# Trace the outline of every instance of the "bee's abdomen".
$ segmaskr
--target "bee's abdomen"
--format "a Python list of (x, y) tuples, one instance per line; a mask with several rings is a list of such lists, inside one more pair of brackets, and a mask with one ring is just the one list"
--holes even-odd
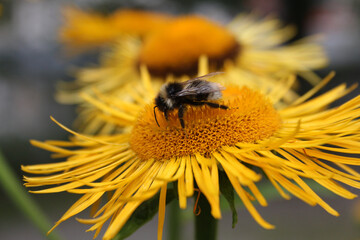
[(195, 96), (195, 100), (200, 101), (204, 101), (209, 99), (209, 95), (211, 94), (208, 93), (200, 93)]
[(221, 98), (222, 96), (222, 95), (221, 91), (217, 91), (215, 92), (209, 93), (207, 97), (208, 100), (216, 100)]

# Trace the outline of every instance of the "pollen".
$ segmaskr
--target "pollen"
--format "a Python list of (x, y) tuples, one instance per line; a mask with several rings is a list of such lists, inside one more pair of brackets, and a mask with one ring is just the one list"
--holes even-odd
[(235, 57), (239, 51), (240, 47), (233, 35), (223, 27), (202, 17), (191, 15), (178, 18), (172, 21), (165, 27), (155, 33), (148, 36), (145, 40), (139, 55), (139, 63), (144, 64), (148, 67), (150, 72), (155, 75), (165, 75), (171, 73), (177, 75), (186, 74), (188, 75), (196, 72), (198, 60), (201, 55), (206, 55), (211, 65), (221, 66), (226, 59), (231, 59)]
[(185, 128), (181, 128), (177, 110), (173, 110), (170, 114), (167, 122), (161, 111), (155, 111), (160, 127), (157, 124), (154, 117), (153, 105), (148, 105), (140, 115), (131, 133), (130, 142), (131, 147), (141, 159), (146, 160), (150, 159), (163, 160), (195, 154), (199, 153), (205, 156), (218, 149), (224, 146), (233, 146), (237, 143), (253, 143), (270, 137), (281, 127), (281, 118), (268, 99), (259, 92), (246, 87), (228, 87), (224, 90), (222, 99), (219, 103), (228, 106), (230, 109), (226, 109), (213, 108), (206, 105), (202, 106), (188, 106), (184, 115)]

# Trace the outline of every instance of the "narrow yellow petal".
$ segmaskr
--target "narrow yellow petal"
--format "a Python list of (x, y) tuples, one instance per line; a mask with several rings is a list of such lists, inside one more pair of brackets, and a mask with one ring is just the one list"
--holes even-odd
[(193, 182), (194, 176), (192, 168), (191, 163), (190, 157), (187, 157), (186, 160), (185, 178), (185, 182), (186, 194), (187, 197), (192, 196), (194, 191), (194, 184)]
[(326, 85), (328, 84), (331, 79), (335, 76), (335, 72), (333, 71), (332, 71), (319, 83), (309, 91), (300, 97), (295, 101), (292, 104), (293, 106), (298, 105), (304, 102), (314, 95), (315, 94)]
[(251, 182), (248, 186), (251, 191), (255, 197), (258, 201), (260, 205), (264, 207), (268, 205), (266, 200), (259, 190), (253, 182)]
[(90, 95), (82, 94), (81, 96), (87, 101), (106, 113), (112, 114), (114, 116), (127, 122), (129, 125), (133, 123), (136, 119), (137, 118), (132, 115), (130, 115), (123, 112), (117, 111), (108, 106), (92, 97)]
[(352, 175), (358, 177), (360, 177), (360, 174), (348, 166), (344, 164), (338, 163), (335, 164), (340, 167)]
[(290, 200), (291, 198), (289, 194), (285, 193), (278, 183), (273, 179), (271, 175), (267, 174), (266, 170), (265, 173), (272, 184), (283, 198), (287, 200)]
[(336, 163), (340, 163), (344, 164), (353, 165), (359, 166), (360, 164), (359, 158), (355, 157), (351, 157), (341, 156), (323, 152), (318, 150), (308, 149), (307, 148), (306, 153), (310, 156), (312, 156), (317, 158), (327, 160)]
[(179, 203), (179, 207), (183, 209), (185, 209), (187, 205), (186, 191), (185, 188), (185, 179), (184, 175), (180, 177), (178, 181), (178, 187)]
[[(244, 165), (237, 159), (233, 156), (225, 152), (221, 152), (221, 155), (223, 155), (223, 157), (216, 155), (218, 159), (222, 159), (222, 162), (226, 161), (230, 164), (233, 169), (237, 171), (237, 175), (239, 176), (242, 175), (251, 180), (252, 181), (257, 181), (261, 179), (261, 175), (250, 169)], [(218, 153), (213, 153), (216, 154)]]
[(30, 140), (30, 142), (33, 146), (41, 148), (45, 150), (47, 150), (51, 152), (56, 152), (61, 153), (67, 155), (73, 155), (74, 153), (73, 151), (67, 150), (62, 148), (56, 147), (52, 145), (48, 144), (35, 140)]
[(199, 59), (198, 76), (202, 76), (208, 73), (209, 73), (208, 59), (206, 55), (201, 55)]
[(159, 180), (165, 180), (170, 182), (178, 180), (181, 176), (183, 176), (185, 172), (186, 160), (185, 158), (177, 158), (177, 160), (179, 163), (178, 168), (177, 166), (177, 171), (172, 177), (167, 179), (163, 179), (159, 178)]
[(153, 86), (151, 82), (151, 77), (147, 68), (144, 64), (141, 64), (140, 69), (141, 79), (142, 79), (145, 90), (146, 90), (149, 97), (149, 98), (153, 98), (155, 96), (155, 92), (152, 86)]
[(217, 186), (212, 186), (209, 190), (209, 188), (211, 184), (211, 179), (210, 175), (207, 174), (207, 170), (201, 170), (199, 166), (197, 161), (195, 157), (193, 158), (191, 162), (194, 175), (196, 182), (200, 190), (206, 197), (211, 207), (211, 214), (212, 214), (214, 218), (221, 218), (221, 215), (219, 203), (219, 196), (213, 188)]
[(284, 118), (288, 118), (298, 116), (307, 115), (305, 114), (315, 113), (332, 102), (343, 96), (348, 93), (345, 84), (342, 84), (327, 92), (326, 93), (308, 101), (300, 105), (288, 107), (279, 111), (280, 115)]
[[(201, 174), (203, 177), (206, 188), (209, 192), (212, 195), (216, 194), (216, 189), (215, 191), (216, 186), (214, 184), (211, 180), (211, 177), (209, 167), (204, 164), (202, 164), (202, 163), (205, 158), (199, 154), (195, 154), (196, 161), (200, 164), (201, 168)], [(207, 158), (206, 160), (208, 160)]]
[(335, 216), (339, 216), (339, 213), (331, 207), (316, 194), (304, 181), (297, 177), (298, 178), (294, 178), (294, 181), (298, 183), (301, 188), (305, 190), (304, 191), (315, 199), (315, 201), (329, 213)]
[(140, 201), (133, 201), (128, 203), (127, 203), (123, 209), (121, 211), (114, 219), (111, 224), (106, 231), (103, 237), (103, 240), (110, 240), (114, 238), (115, 236), (123, 226), (130, 217), (131, 215), (141, 203)]
[(251, 203), (247, 195), (245, 190), (243, 189), (234, 176), (225, 170), (228, 177), (235, 190), (247, 209), (256, 221), (263, 227), (267, 229), (271, 229), (275, 228), (275, 226), (269, 223), (262, 218), (254, 207)]
[(316, 206), (316, 202), (314, 198), (308, 194), (302, 189), (294, 184), (290, 181), (279, 174), (277, 172), (265, 171), (268, 176), (272, 176), (272, 178), (276, 181), (288, 191), (303, 201), (312, 206)]
[(90, 206), (98, 200), (104, 193), (96, 193), (98, 194), (86, 195), (85, 195), (82, 197), (75, 203), (72, 206), (55, 224), (48, 232), (48, 234), (52, 232), (59, 224), (73, 216), (79, 213)]
[(216, 194), (219, 194), (219, 172), (216, 160), (214, 158), (210, 159), (212, 160), (211, 173), (211, 180), (214, 185), (215, 187), (216, 185)]
[(165, 217), (166, 199), (167, 184), (164, 184), (161, 188), (160, 194), (159, 205), (159, 211), (158, 224), (158, 228), (157, 232), (158, 240), (160, 240), (162, 239), (163, 229)]
[(72, 134), (80, 138), (82, 138), (86, 140), (88, 140), (102, 144), (111, 145), (123, 145), (125, 144), (111, 143), (102, 141), (97, 139), (97, 138), (86, 136), (82, 134), (80, 134), (66, 127), (60, 123), (55, 119), (51, 116), (50, 117), (52, 121), (53, 121), (62, 128)]

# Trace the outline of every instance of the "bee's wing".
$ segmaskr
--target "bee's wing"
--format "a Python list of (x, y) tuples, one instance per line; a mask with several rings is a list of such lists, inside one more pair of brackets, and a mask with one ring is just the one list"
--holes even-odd
[(223, 74), (225, 72), (212, 72), (210, 73), (209, 73), (205, 75), (196, 77), (187, 81), (187, 82), (191, 81), (200, 80), (205, 80), (209, 78), (219, 74)]
[(222, 85), (218, 83), (205, 81), (205, 80), (192, 79), (184, 83), (184, 87), (182, 90), (175, 94), (175, 97), (188, 97), (195, 96), (201, 94), (212, 93), (221, 91), (225, 89)]
[(225, 72), (211, 72), (211, 73), (191, 79), (182, 83), (183, 89), (174, 95), (176, 97), (188, 97), (195, 96), (199, 94), (211, 93), (221, 91), (225, 89), (221, 84), (213, 82), (209, 82), (205, 80), (213, 76), (224, 73)]

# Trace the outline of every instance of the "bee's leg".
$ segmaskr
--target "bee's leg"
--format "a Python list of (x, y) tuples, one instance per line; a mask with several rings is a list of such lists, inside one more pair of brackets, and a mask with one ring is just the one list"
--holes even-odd
[(159, 127), (160, 127), (159, 123), (158, 123), (156, 115), (156, 111), (155, 110), (158, 106), (154, 106), (154, 109), (153, 108), (154, 113), (154, 117), (156, 122), (158, 126)]
[(203, 104), (205, 104), (213, 108), (215, 108), (228, 109), (228, 106), (223, 105), (215, 103), (209, 102), (203, 102)]
[(178, 111), (178, 117), (180, 121), (182, 128), (185, 128), (185, 124), (183, 118), (184, 113), (186, 108), (184, 105), (180, 105)]
[(199, 102), (195, 101), (188, 101), (190, 102), (186, 102), (190, 105), (197, 106), (201, 106), (206, 104), (207, 105), (213, 108), (229, 109), (228, 108), (228, 106), (215, 103), (211, 102), (207, 102), (203, 101)]
[(164, 115), (167, 122), (168, 120), (168, 110), (166, 108), (164, 111)]

